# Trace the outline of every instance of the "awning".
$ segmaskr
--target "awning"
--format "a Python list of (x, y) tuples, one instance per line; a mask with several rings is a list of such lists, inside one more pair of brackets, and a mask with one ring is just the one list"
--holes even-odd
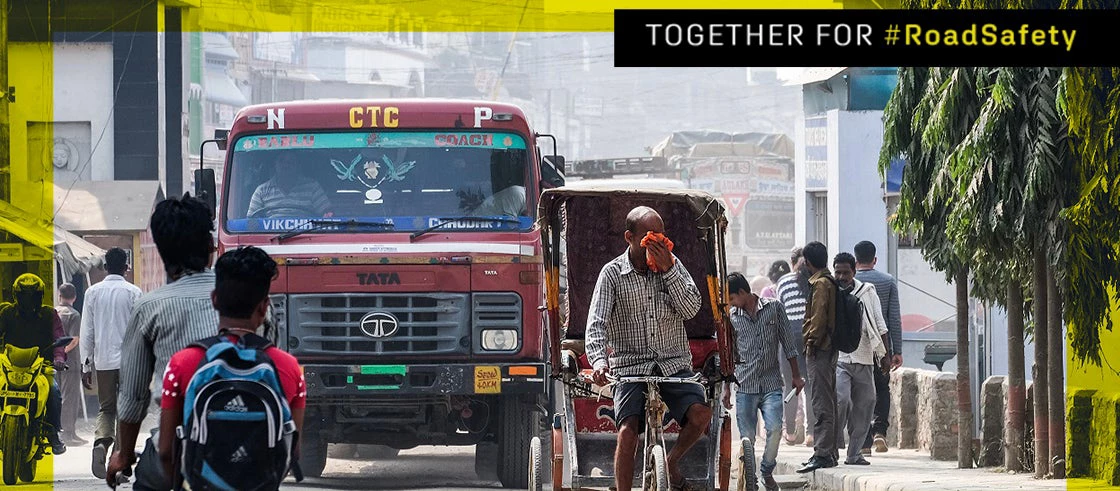
[(105, 251), (73, 234), (61, 229), (56, 228), (44, 221), (36, 221), (24, 212), (5, 202), (0, 202), (0, 229), (28, 243), (34, 251), (27, 251), (25, 260), (45, 260), (53, 257), (68, 274), (78, 274), (86, 272), (102, 263)]
[(847, 70), (850, 67), (815, 67), (811, 68), (804, 68), (800, 75), (784, 82), (783, 85), (787, 86), (804, 85), (827, 80)]
[(209, 32), (203, 33), (203, 48), (207, 58), (227, 60), (237, 60), (240, 58), (238, 54), (227, 37), (223, 33)]
[(205, 99), (211, 102), (233, 106), (239, 108), (246, 106), (250, 103), (237, 87), (233, 80), (227, 74), (211, 70), (205, 70), (204, 84), (204, 95)]
[(287, 80), (302, 82), (320, 82), (321, 80), (318, 76), (306, 70), (298, 68), (263, 68), (261, 69), (253, 69), (256, 73), (267, 76)]

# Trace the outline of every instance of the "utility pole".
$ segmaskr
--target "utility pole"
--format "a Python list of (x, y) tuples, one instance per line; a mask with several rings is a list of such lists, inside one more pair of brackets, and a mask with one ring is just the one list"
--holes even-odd
[(0, 97), (0, 137), (0, 201), (10, 202), (10, 164), (11, 160), (10, 145), (9, 102), (11, 98), (9, 94), (8, 69), (8, 20), (9, 0), (0, 0)]

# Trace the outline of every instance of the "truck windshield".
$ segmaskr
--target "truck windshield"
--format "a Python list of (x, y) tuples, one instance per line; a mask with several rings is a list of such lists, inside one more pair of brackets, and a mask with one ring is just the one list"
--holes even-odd
[(365, 132), (316, 132), (244, 136), (231, 143), (232, 163), (227, 180), (225, 207), (226, 230), (235, 233), (273, 233), (307, 228), (324, 219), (388, 222), (391, 228), (333, 227), (331, 233), (423, 230), (446, 221), (450, 217), (491, 217), (495, 220), (461, 220), (439, 228), (443, 230), (525, 230), (532, 226), (532, 216), (526, 206), (527, 164), (529, 160), (525, 139), (513, 133), (456, 131), (432, 132), (403, 131)]

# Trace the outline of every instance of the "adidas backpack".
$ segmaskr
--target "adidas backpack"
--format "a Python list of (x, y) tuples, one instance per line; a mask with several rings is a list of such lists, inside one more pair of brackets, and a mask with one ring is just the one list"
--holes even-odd
[(190, 345), (205, 349), (205, 355), (185, 391), (183, 422), (177, 429), (180, 471), (175, 489), (181, 489), (183, 481), (191, 491), (213, 490), (230, 491), (275, 491), (291, 469), (299, 482), (303, 478), (292, 453), (299, 438), (275, 365), (265, 351), (272, 344), (260, 336), (248, 334), (235, 343), (223, 337), (206, 338)]
[(862, 303), (854, 293), (841, 287), (835, 279), (830, 277), (836, 288), (836, 311), (835, 326), (832, 335), (832, 344), (834, 348), (849, 354), (858, 349), (862, 336), (862, 328), (863, 308)]

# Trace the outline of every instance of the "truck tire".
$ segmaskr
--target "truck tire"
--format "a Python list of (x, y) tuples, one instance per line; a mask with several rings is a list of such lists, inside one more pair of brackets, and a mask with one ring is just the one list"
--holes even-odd
[(531, 406), (513, 398), (501, 399), (498, 420), (497, 438), (498, 442), (498, 460), (497, 475), (503, 487), (515, 489), (527, 489), (529, 482), (529, 452), (532, 439), (538, 435), (541, 426), (539, 413)]
[(305, 435), (301, 435), (300, 440), (300, 457), (299, 461), (301, 470), (305, 477), (317, 478), (321, 477), (325, 469), (327, 458), (328, 443), (315, 432), (310, 432)]

